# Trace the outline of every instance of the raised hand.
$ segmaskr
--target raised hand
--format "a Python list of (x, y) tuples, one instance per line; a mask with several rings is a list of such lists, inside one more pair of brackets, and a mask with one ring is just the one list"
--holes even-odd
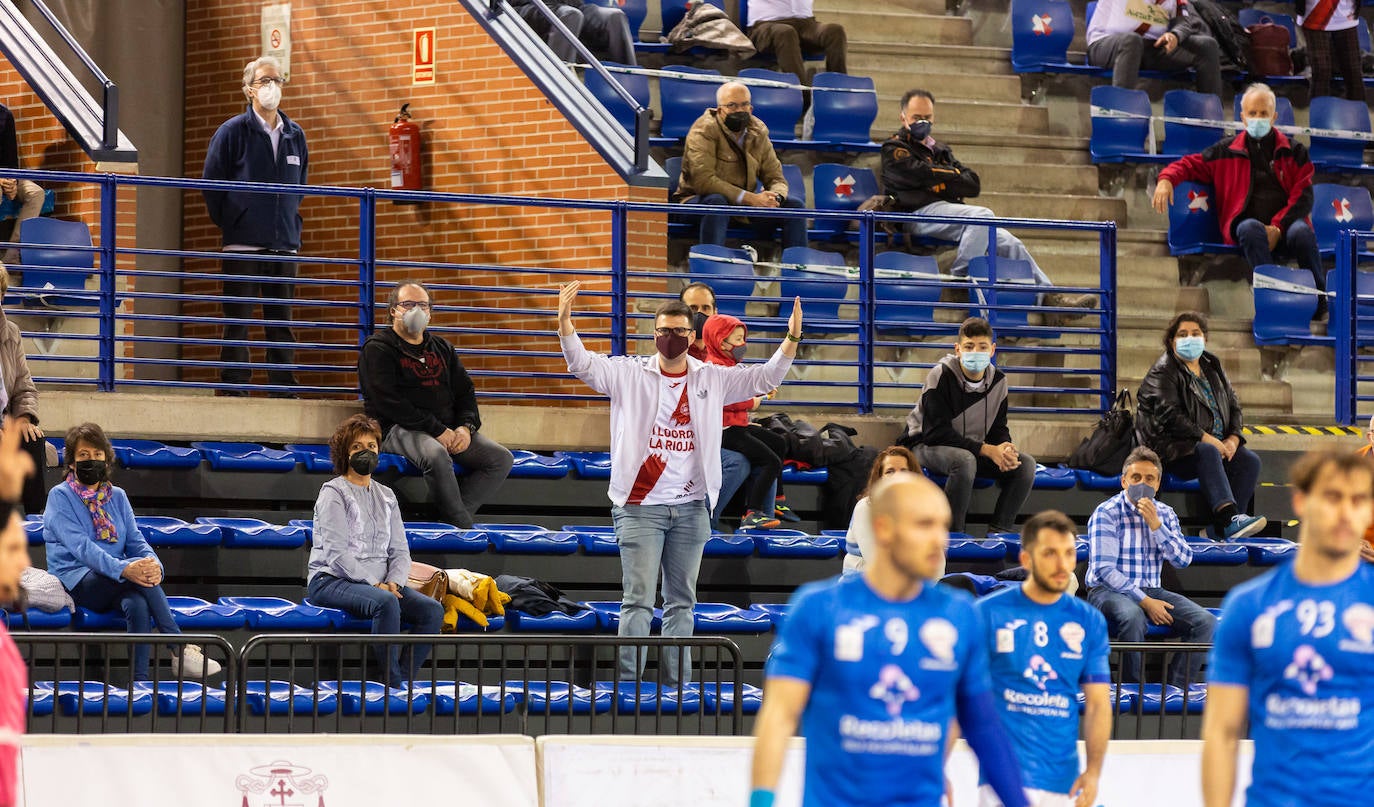
[(797, 338), (802, 337), (802, 327), (803, 319), (800, 298), (799, 296), (794, 298), (794, 305), (788, 323), (788, 333)]
[(571, 315), (573, 304), (580, 290), (580, 281), (574, 280), (560, 287), (558, 309), (558, 329), (560, 334), (571, 334), (573, 330)]

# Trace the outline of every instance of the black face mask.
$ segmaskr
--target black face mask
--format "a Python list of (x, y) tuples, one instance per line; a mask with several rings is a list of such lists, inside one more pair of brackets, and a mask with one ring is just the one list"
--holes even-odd
[(377, 469), (379, 458), (377, 453), (369, 450), (362, 450), (352, 454), (349, 458), (349, 466), (356, 473), (362, 476), (369, 476)]
[(107, 473), (107, 463), (103, 460), (78, 460), (74, 465), (75, 474), (78, 481), (84, 485), (93, 486), (105, 480)]
[(733, 132), (741, 132), (747, 127), (752, 113), (741, 111), (727, 114), (724, 120), (724, 124), (726, 128)]
[(914, 139), (918, 141), (923, 141), (930, 133), (932, 126), (931, 121), (919, 120), (914, 122), (908, 127)]
[(704, 313), (699, 311), (694, 313), (693, 318), (693, 327), (696, 334), (696, 338), (699, 340), (703, 338), (703, 332), (704, 326), (709, 317)]

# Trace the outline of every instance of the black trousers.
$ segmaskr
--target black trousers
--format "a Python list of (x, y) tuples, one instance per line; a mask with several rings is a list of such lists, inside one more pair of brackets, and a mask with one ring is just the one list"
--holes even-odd
[[(253, 253), (245, 253), (245, 258), (226, 258), (222, 260), (222, 271), (228, 275), (252, 275), (267, 278), (261, 281), (239, 280), (223, 280), (223, 312), (226, 319), (247, 319), (252, 317), (256, 305), (252, 298), (292, 299), (295, 286), (288, 280), (297, 276), (297, 264), (293, 261), (262, 261), (249, 258)], [(268, 383), (283, 385), (296, 384), (291, 367), (294, 355), (294, 337), (289, 326), (280, 324), (263, 325), (265, 341), (277, 343), (265, 351), (268, 362), (286, 367), (267, 370)], [(223, 327), (221, 361), (247, 364), (250, 360), (249, 347), (231, 343), (247, 340), (250, 327), (246, 324), (226, 322)], [(290, 303), (262, 302), (262, 320), (288, 321), (293, 317)], [(252, 368), (225, 366), (220, 373), (224, 383), (246, 384), (251, 382)]]
[(744, 426), (727, 427), (722, 434), (722, 448), (736, 451), (745, 456), (752, 467), (759, 472), (753, 479), (747, 498), (747, 509), (758, 511), (771, 517), (775, 511), (774, 502), (768, 500), (769, 490), (777, 483), (777, 496), (784, 496), (781, 480), (783, 456), (786, 450), (786, 440), (781, 436), (755, 423)]
[(35, 440), (21, 440), (21, 449), (30, 455), (33, 460), (35, 468), (34, 473), (25, 479), (21, 496), (21, 503), (26, 514), (41, 514), (45, 511), (48, 491), (45, 482), (45, 465), (46, 461), (45, 438), (39, 438)]
[(1357, 28), (1353, 28), (1337, 31), (1323, 31), (1303, 29), (1303, 35), (1307, 48), (1311, 73), (1310, 80), (1310, 98), (1331, 95), (1331, 79), (1337, 70), (1343, 79), (1345, 99), (1365, 103), (1365, 93)]

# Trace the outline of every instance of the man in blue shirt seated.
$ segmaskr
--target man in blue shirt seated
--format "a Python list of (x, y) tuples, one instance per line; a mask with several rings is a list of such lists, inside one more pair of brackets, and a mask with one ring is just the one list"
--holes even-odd
[[(1097, 506), (1088, 524), (1090, 551), (1087, 600), (1105, 614), (1110, 638), (1124, 642), (1143, 642), (1148, 622), (1169, 627), (1183, 642), (1210, 644), (1217, 621), (1210, 613), (1187, 598), (1161, 588), (1160, 575), (1164, 560), (1179, 569), (1191, 564), (1192, 552), (1173, 509), (1156, 498), (1162, 479), (1162, 465), (1157, 454), (1141, 446), (1130, 453), (1124, 463), (1121, 482), (1123, 491)], [(1170, 663), (1169, 683), (1177, 685), (1200, 683), (1202, 653), (1191, 653), (1185, 666), (1181, 654)], [(1125, 681), (1140, 682), (1140, 653), (1126, 653), (1122, 661)]]
[(787, 744), (800, 723), (807, 745), (803, 806), (936, 807), (944, 792), (943, 761), (950, 723), (956, 717), (997, 794), (1008, 807), (1027, 806), (1017, 762), (995, 710), (981, 625), (968, 596), (932, 583), (947, 546), (950, 510), (942, 491), (923, 476), (901, 471), (877, 483), (869, 494), (875, 550), (862, 573), (804, 585), (795, 595), (767, 666), (763, 705), (757, 720), (750, 807), (771, 807)]
[(1244, 736), (1247, 719), (1254, 748), (1251, 782), (1244, 800), (1251, 807), (1341, 807), (1361, 803), (1374, 789), (1374, 686), (1374, 567), (1359, 560), (1363, 533), (1374, 518), (1374, 467), (1368, 459), (1342, 450), (1307, 454), (1292, 470), (1293, 510), (1301, 521), (1296, 559), (1233, 589), (1223, 602), (1223, 616), (1210, 657), (1208, 697), (1203, 726), (1202, 784), (1205, 807), (1230, 807), (1236, 785), (1238, 741)]
[[(1111, 730), (1109, 650), (1105, 620), (1091, 605), (1066, 593), (1077, 562), (1074, 523), (1061, 512), (1050, 510), (1034, 515), (1022, 525), (1020, 562), (1029, 574), (1023, 585), (993, 594), (976, 603), (989, 648), (994, 697), (1018, 757), (1032, 803), (1039, 807), (1095, 806), (1100, 774)], [(1079, 721), (1077, 698), (1080, 688), (1085, 698), (1083, 722), (1088, 763), (1080, 774), (1078, 751)], [(992, 807), (1001, 804), (987, 784), (980, 794), (981, 807)]]

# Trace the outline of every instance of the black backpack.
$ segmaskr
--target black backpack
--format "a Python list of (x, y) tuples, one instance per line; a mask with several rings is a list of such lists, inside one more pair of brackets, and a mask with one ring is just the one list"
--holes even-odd
[(1210, 30), (1212, 37), (1218, 42), (1223, 70), (1229, 65), (1242, 72), (1249, 72), (1248, 54), (1250, 43), (1250, 35), (1232, 12), (1224, 7), (1209, 0), (1190, 0), (1188, 6), (1191, 12), (1198, 15)]
[(1123, 388), (1118, 393), (1111, 410), (1104, 415), (1091, 432), (1070, 455), (1067, 463), (1069, 467), (1088, 470), (1107, 476), (1114, 476), (1121, 473), (1124, 461), (1136, 444), (1131, 392)]
[(846, 529), (849, 525), (857, 499), (866, 486), (869, 474), (879, 452), (875, 447), (856, 447), (856, 453), (847, 460), (829, 465), (827, 469), (827, 480), (821, 488), (819, 520), (823, 529)]
[(858, 432), (838, 424), (828, 423), (820, 430), (803, 420), (794, 420), (785, 413), (775, 413), (754, 422), (780, 435), (785, 439), (787, 446), (784, 459), (796, 461), (815, 468), (827, 467), (850, 459), (859, 450), (850, 437)]

